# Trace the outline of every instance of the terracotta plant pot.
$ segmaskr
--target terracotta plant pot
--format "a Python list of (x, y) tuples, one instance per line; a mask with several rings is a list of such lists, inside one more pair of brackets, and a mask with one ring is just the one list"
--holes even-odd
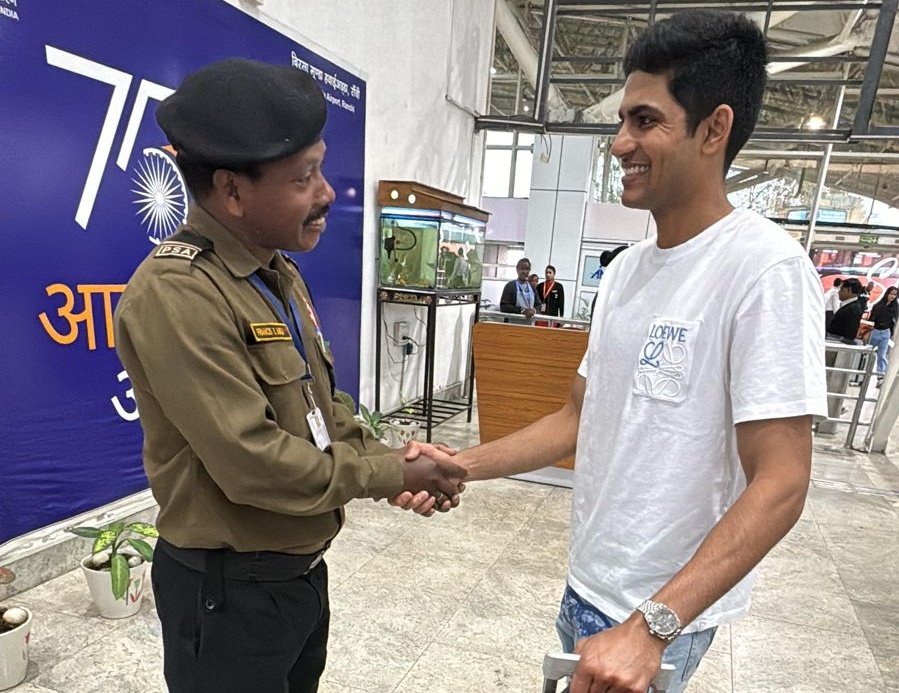
[(89, 556), (81, 561), (81, 567), (86, 579), (93, 599), (102, 617), (112, 619), (126, 618), (135, 615), (140, 610), (146, 584), (148, 563), (144, 562), (130, 569), (130, 576), (128, 586), (123, 599), (116, 599), (113, 594), (110, 571), (90, 569), (86, 564), (91, 557)]
[(28, 665), (28, 651), (33, 617), (31, 612), (21, 607), (26, 611), (28, 616), (25, 622), (9, 631), (0, 633), (0, 690), (10, 689), (21, 683), (25, 678)]

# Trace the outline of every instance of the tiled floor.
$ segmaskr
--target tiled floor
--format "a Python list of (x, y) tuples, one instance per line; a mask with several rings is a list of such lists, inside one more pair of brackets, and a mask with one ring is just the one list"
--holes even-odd
[[(356, 501), (349, 507), (347, 527), (329, 553), (333, 622), (329, 661), (321, 693), (487, 693), (498, 691), (529, 693), (541, 690), (540, 664), (544, 653), (559, 648), (552, 626), (564, 580), (570, 491), (507, 479), (470, 485), (461, 507), (449, 515), (425, 519), (368, 501)], [(795, 529), (762, 563), (751, 617), (721, 630), (690, 688), (691, 693), (872, 692), (899, 690), (899, 470), (886, 458), (818, 445), (807, 511)], [(106, 621), (96, 616), (80, 574), (72, 572), (17, 597), (36, 612), (29, 679), (15, 693), (152, 693), (163, 691), (159, 628), (150, 599), (139, 615), (126, 621)], [(476, 433), (457, 419), (439, 428), (435, 439), (466, 446)]]

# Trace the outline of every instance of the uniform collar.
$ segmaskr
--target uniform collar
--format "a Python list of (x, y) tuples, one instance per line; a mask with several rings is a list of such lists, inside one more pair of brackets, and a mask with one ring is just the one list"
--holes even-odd
[(195, 202), (191, 207), (187, 220), (187, 226), (196, 233), (209, 239), (213, 243), (215, 253), (222, 261), (225, 266), (235, 277), (244, 278), (254, 273), (262, 267), (259, 261), (228, 228)]

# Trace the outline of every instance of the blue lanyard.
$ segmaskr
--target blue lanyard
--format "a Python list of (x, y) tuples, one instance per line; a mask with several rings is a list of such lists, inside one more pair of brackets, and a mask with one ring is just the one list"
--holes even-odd
[(532, 289), (529, 282), (526, 282), (523, 288), (520, 282), (516, 282), (516, 286), (519, 294), (528, 307), (532, 307), (533, 301), (533, 294)]
[(259, 290), (272, 306), (287, 327), (290, 333), (294, 344), (307, 366), (308, 371), (308, 361), (304, 347), (301, 327), (297, 320), (298, 311), (295, 303), (292, 297), (289, 298), (290, 318), (286, 313), (284, 304), (274, 293), (258, 274), (254, 273), (248, 277), (252, 284)]

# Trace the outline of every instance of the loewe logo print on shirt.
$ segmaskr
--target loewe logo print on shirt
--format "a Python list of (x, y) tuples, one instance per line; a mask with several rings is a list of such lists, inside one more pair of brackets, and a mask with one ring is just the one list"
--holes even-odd
[(698, 321), (682, 321), (657, 318), (651, 324), (638, 357), (634, 378), (634, 394), (676, 403), (684, 401), (687, 392), (697, 336), (700, 324)]

